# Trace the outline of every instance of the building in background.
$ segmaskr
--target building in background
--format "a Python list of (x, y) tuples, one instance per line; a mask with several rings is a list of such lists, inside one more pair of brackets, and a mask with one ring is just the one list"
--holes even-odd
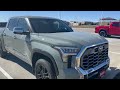
[(89, 21), (85, 21), (81, 22), (81, 25), (93, 25), (93, 22)]
[(80, 23), (77, 21), (70, 21), (70, 25), (73, 26), (79, 26)]

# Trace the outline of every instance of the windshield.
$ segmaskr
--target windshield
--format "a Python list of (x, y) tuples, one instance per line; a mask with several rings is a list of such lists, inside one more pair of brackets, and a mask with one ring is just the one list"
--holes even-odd
[(73, 32), (73, 30), (64, 22), (60, 20), (54, 19), (48, 19), (34, 18), (29, 18), (29, 20), (34, 32), (37, 33), (51, 33), (64, 32)]

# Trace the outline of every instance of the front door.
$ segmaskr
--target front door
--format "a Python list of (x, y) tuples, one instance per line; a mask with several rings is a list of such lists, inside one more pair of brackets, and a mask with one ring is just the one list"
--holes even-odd
[[(25, 60), (23, 61), (28, 62), (29, 54), (30, 49), (29, 51), (30, 47), (29, 49), (30, 43), (30, 35), (16, 34), (14, 34), (14, 41), (13, 39), (14, 48), (13, 48), (15, 52), (16, 55), (21, 58), (22, 56), (22, 60)], [(20, 18), (18, 21), (18, 27), (20, 27), (24, 29), (25, 31), (29, 30), (29, 27), (25, 19), (24, 18)]]

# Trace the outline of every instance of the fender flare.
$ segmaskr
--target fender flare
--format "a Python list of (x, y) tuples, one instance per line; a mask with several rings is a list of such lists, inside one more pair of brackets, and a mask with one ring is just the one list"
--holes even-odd
[(49, 58), (50, 58), (51, 61), (53, 65), (55, 72), (56, 76), (60, 75), (59, 74), (58, 70), (57, 65), (52, 55), (45, 51), (43, 51), (39, 49), (33, 49), (32, 54), (31, 61), (34, 53), (39, 53), (44, 55)]
[(100, 34), (101, 31), (105, 31), (108, 36), (108, 31), (104, 29), (100, 29), (99, 32)]

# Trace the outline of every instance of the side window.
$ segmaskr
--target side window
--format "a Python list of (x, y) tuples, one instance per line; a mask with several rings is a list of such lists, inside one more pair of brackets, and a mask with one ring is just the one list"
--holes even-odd
[(18, 19), (10, 19), (7, 27), (9, 30), (13, 31), (13, 28), (16, 27), (17, 27)]
[(120, 27), (120, 23), (113, 23), (112, 26), (116, 27)]
[(18, 22), (18, 27), (20, 27), (24, 28), (25, 31), (29, 30), (29, 27), (25, 19), (21, 18), (20, 18)]

